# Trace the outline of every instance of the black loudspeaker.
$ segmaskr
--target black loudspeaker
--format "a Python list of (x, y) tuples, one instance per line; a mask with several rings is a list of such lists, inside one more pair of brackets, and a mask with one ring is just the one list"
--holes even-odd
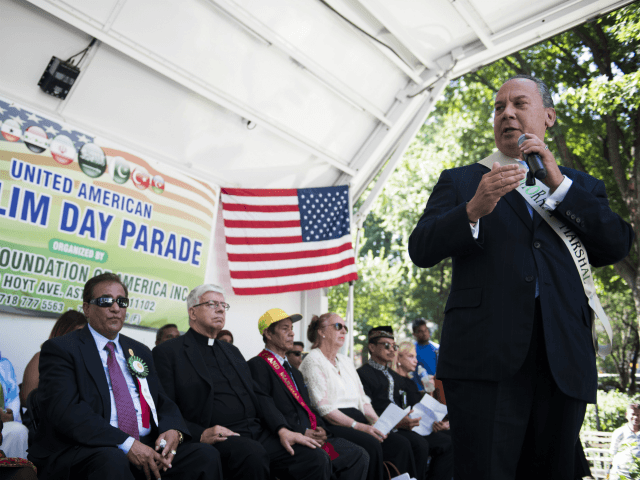
[(80, 69), (70, 63), (53, 56), (38, 83), (41, 89), (48, 94), (64, 100), (67, 96), (72, 86), (80, 73)]

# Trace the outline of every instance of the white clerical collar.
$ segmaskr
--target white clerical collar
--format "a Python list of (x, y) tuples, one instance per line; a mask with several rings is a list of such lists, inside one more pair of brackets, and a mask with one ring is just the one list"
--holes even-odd
[(207, 340), (208, 342), (208, 346), (213, 346), (215, 341), (215, 339), (209, 338)]

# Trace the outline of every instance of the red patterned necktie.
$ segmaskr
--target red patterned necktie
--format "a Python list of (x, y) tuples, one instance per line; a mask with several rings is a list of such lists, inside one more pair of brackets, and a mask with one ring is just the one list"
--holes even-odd
[(105, 347), (108, 352), (107, 364), (111, 381), (116, 407), (118, 419), (118, 428), (135, 439), (139, 441), (139, 434), (137, 417), (136, 412), (128, 386), (124, 376), (115, 356), (115, 344), (109, 341)]

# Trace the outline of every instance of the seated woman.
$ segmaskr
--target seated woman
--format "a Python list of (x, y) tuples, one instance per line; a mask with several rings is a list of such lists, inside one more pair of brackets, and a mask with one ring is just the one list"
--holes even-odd
[(372, 425), (377, 421), (378, 417), (371, 405), (370, 400), (365, 394), (362, 384), (351, 359), (344, 355), (337, 353), (344, 343), (347, 330), (343, 319), (335, 313), (327, 313), (320, 316), (313, 316), (306, 335), (313, 344), (312, 349), (303, 361), (300, 367), (309, 391), (311, 402), (328, 425), (327, 429), (335, 436), (344, 438), (364, 448), (370, 456), (368, 480), (381, 480), (383, 476), (383, 460), (392, 462), (402, 473), (407, 472), (411, 477), (415, 477), (415, 463), (409, 441), (395, 433), (391, 433), (386, 437)]
[[(402, 391), (405, 398), (403, 400), (404, 406), (418, 404), (425, 393), (419, 391), (415, 383), (411, 378), (414, 373), (418, 363), (415, 346), (412, 341), (404, 341), (399, 344), (396, 359), (393, 363), (392, 368), (402, 377), (407, 380), (395, 386), (395, 390), (399, 392)], [(449, 421), (433, 422), (433, 432), (449, 431)], [(433, 383), (433, 376), (429, 376), (428, 380), (424, 382), (426, 392), (433, 397), (434, 388)]]
[[(49, 339), (67, 334), (75, 330), (83, 328), (88, 323), (83, 313), (74, 310), (70, 310), (61, 315), (54, 325), (50, 334)], [(36, 352), (25, 368), (22, 385), (20, 392), (20, 402), (22, 407), (27, 407), (26, 402), (28, 396), (31, 391), (38, 387), (39, 381), (39, 371), (38, 366), (39, 364), (40, 352)]]

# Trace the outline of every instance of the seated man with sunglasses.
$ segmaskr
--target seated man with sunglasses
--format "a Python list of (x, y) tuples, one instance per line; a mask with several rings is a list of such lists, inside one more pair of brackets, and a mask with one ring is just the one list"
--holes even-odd
[(28, 457), (38, 468), (39, 478), (78, 478), (105, 479), (168, 478), (202, 480), (222, 479), (220, 459), (216, 450), (207, 445), (183, 442), (189, 433), (178, 408), (161, 390), (149, 348), (140, 343), (119, 333), (123, 326), (128, 305), (127, 288), (116, 274), (106, 273), (92, 278), (86, 283), (83, 293), (83, 309), (89, 324), (69, 334), (51, 339), (43, 344), (39, 362), (40, 377), (38, 395), (41, 419)]
[[(357, 371), (363, 385), (365, 393), (371, 398), (372, 405), (377, 414), (381, 415), (390, 403), (394, 403), (401, 407), (400, 396), (397, 386), (405, 380), (388, 366), (394, 359), (398, 348), (394, 339), (393, 329), (389, 326), (379, 326), (371, 329), (368, 334), (368, 345), (370, 356), (369, 362), (361, 367)], [(417, 478), (427, 478), (431, 480), (450, 480), (453, 475), (453, 454), (451, 436), (441, 432), (434, 432), (424, 437), (410, 430), (419, 424), (419, 419), (411, 419), (408, 415), (397, 425), (398, 433), (409, 440), (416, 462)], [(425, 477), (429, 454), (432, 458), (429, 474)]]
[(303, 359), (302, 357), (304, 348), (304, 343), (299, 341), (294, 341), (292, 347), (286, 352), (286, 356), (288, 361), (293, 368), (299, 369), (301, 363)]

